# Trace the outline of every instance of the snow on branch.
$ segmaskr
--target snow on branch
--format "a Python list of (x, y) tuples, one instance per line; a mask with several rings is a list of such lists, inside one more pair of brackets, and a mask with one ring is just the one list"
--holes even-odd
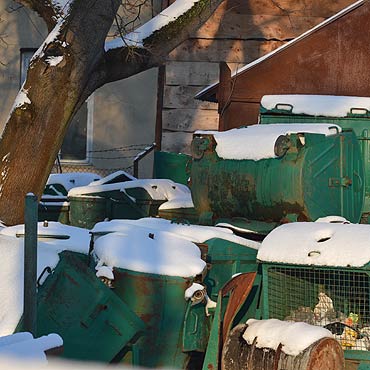
[(152, 36), (155, 32), (160, 30), (172, 22), (176, 21), (181, 16), (192, 9), (196, 3), (200, 2), (200, 0), (177, 0), (177, 1), (164, 10), (145, 24), (134, 31), (127, 34), (124, 38), (120, 37), (106, 43), (105, 48), (106, 51), (127, 46), (136, 47), (140, 48), (144, 47), (145, 40)]

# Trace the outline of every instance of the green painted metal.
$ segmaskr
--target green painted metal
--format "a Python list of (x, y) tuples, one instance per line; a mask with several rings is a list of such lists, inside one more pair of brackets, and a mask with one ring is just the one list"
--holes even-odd
[(180, 208), (176, 209), (168, 209), (158, 210), (158, 217), (173, 221), (178, 222), (193, 224), (197, 224), (199, 220), (199, 216), (195, 209), (196, 208)]
[[(301, 114), (295, 114), (291, 113), (291, 110), (278, 109), (268, 110), (261, 106), (260, 110), (261, 114), (261, 124), (288, 123), (288, 124), (301, 123), (330, 123), (339, 125), (344, 130), (352, 130), (354, 131), (359, 143), (362, 155), (364, 165), (365, 193), (365, 200), (363, 212), (365, 213), (364, 217), (367, 217), (370, 212), (370, 112), (363, 110), (361, 114), (359, 113), (356, 114), (352, 112), (359, 111), (359, 109), (353, 110), (344, 117), (335, 117), (313, 116)], [(363, 219), (367, 223), (368, 220)]]
[(24, 318), (23, 316), (25, 330), (35, 335), (37, 330), (37, 291), (36, 287), (37, 279), (37, 224), (38, 200), (36, 196), (30, 193), (26, 195), (25, 202), (25, 228), (24, 251)]
[(169, 179), (182, 184), (187, 185), (191, 163), (191, 157), (185, 154), (179, 153), (164, 152), (160, 151), (156, 151), (154, 155), (154, 173), (153, 177), (160, 179)]
[(90, 229), (98, 222), (108, 219), (138, 219), (143, 217), (156, 216), (160, 205), (165, 201), (163, 200), (153, 200), (145, 189), (139, 188), (126, 189), (126, 193), (117, 190), (100, 192), (87, 195), (75, 196), (68, 197), (70, 204), (70, 208), (69, 217), (71, 225)]
[(122, 362), (129, 363), (136, 366), (153, 367), (185, 368), (190, 358), (189, 354), (183, 352), (182, 346), (184, 318), (186, 314), (188, 302), (185, 301), (184, 292), (192, 283), (192, 279), (177, 277), (144, 273), (121, 269), (115, 269), (114, 291), (141, 320), (147, 325), (143, 334), (129, 352), (123, 357)]
[(133, 344), (145, 329), (145, 324), (125, 303), (96, 277), (94, 269), (87, 266), (88, 256), (70, 252), (62, 252), (60, 256), (60, 261), (55, 270), (46, 280), (44, 284), (39, 288), (38, 299), (38, 306), (37, 335), (39, 336), (57, 332), (64, 339), (64, 350), (63, 357), (72, 359), (109, 362), (119, 360), (122, 356), (122, 352)]
[(70, 207), (66, 197), (65, 199), (58, 201), (49, 202), (41, 201), (38, 207), (38, 221), (56, 221), (60, 222), (64, 224), (70, 224), (69, 217), (69, 213)]
[(326, 137), (319, 134), (305, 134), (304, 146), (299, 135), (290, 135), (291, 146), (282, 158), (255, 161), (249, 160), (221, 160), (215, 151), (216, 144), (210, 135), (209, 146), (198, 159), (193, 158), (191, 177), (192, 181), (191, 191), (195, 207), (202, 218), (202, 214), (211, 214), (213, 219), (239, 217), (268, 222), (284, 222), (286, 217), (295, 215), (298, 221), (310, 221), (326, 215), (341, 215), (353, 222), (358, 222), (361, 216), (364, 198), (364, 181), (362, 157), (355, 135), (350, 131)]

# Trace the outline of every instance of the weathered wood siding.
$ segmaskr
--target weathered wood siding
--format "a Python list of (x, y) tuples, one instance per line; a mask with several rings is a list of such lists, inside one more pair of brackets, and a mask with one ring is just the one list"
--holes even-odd
[(255, 59), (273, 50), (288, 41), (296, 37), (352, 3), (354, 0), (225, 0), (213, 15), (192, 37), (177, 48), (169, 55), (166, 67), (166, 81), (164, 93), (162, 150), (188, 152), (193, 130), (212, 130), (218, 128), (218, 121), (217, 104), (197, 101), (193, 99), (194, 95), (206, 86), (219, 80), (219, 62), (226, 61), (230, 68), (234, 71)]

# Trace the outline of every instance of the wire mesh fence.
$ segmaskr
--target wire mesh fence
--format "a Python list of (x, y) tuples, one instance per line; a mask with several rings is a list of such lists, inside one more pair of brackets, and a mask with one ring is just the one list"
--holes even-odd
[(327, 328), (341, 344), (344, 349), (353, 350), (370, 350), (370, 282), (368, 273), (364, 271), (353, 271), (337, 269), (333, 270), (313, 268), (298, 268), (278, 267), (274, 266), (267, 269), (268, 288), (266, 297), (268, 317), (282, 320), (302, 322)]

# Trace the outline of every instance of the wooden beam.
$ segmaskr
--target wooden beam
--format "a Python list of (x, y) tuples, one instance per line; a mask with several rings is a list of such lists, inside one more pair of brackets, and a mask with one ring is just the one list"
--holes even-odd
[(231, 71), (226, 62), (220, 62), (219, 65), (219, 70), (220, 82), (218, 88), (218, 103), (219, 123), (218, 127), (219, 131), (225, 131), (228, 126), (227, 118), (228, 119), (227, 109), (230, 101), (232, 91), (231, 88)]

